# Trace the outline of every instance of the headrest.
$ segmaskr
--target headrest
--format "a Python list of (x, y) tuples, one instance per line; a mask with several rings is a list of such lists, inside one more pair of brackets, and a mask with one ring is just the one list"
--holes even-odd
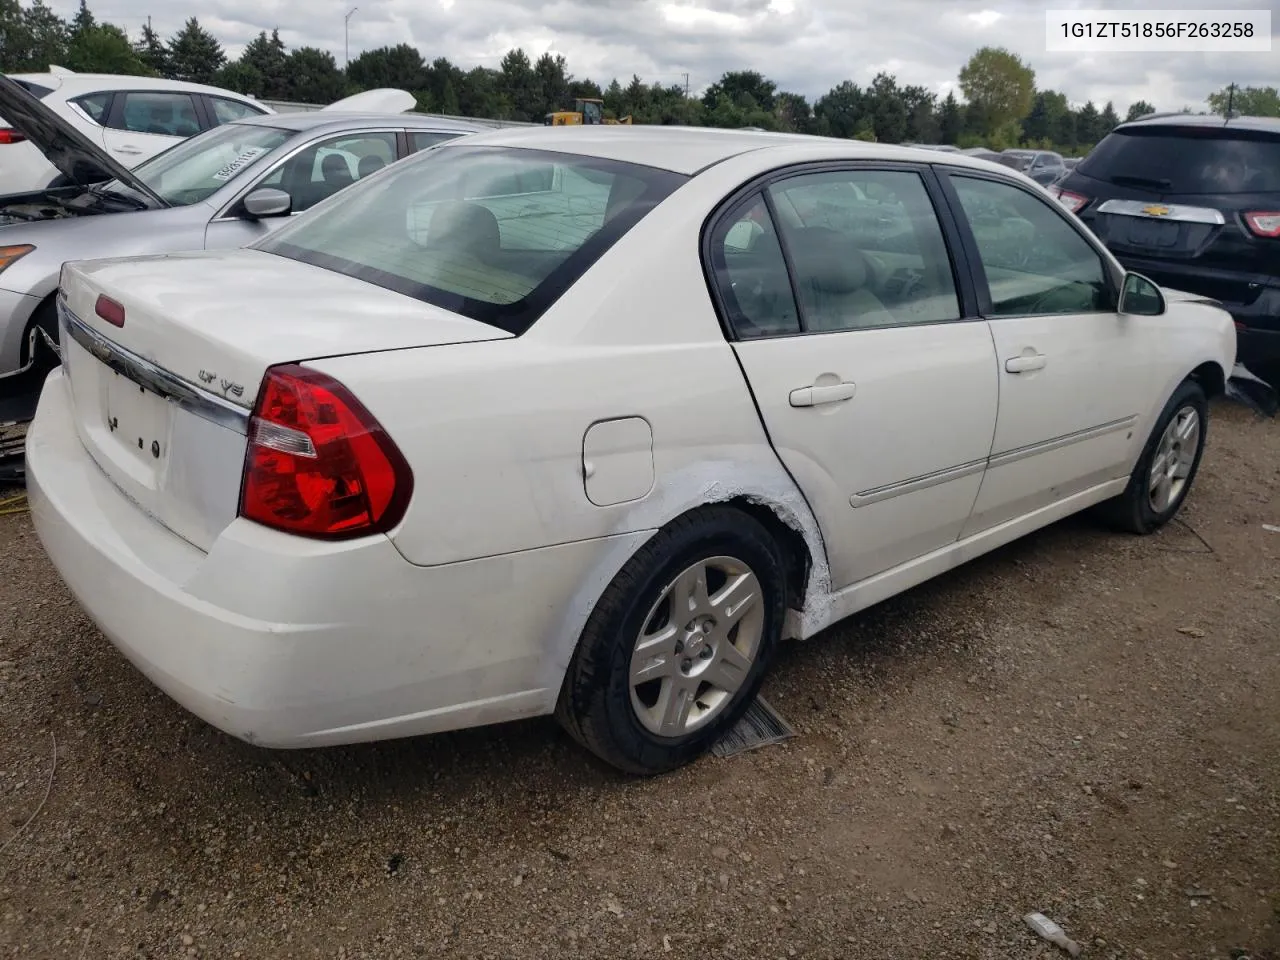
[(380, 157), (372, 154), (362, 158), (359, 162), (358, 169), (359, 178), (365, 178), (385, 166), (385, 161)]
[(817, 289), (832, 294), (847, 294), (867, 286), (869, 276), (867, 261), (863, 255), (843, 233), (827, 228), (809, 227), (793, 230), (787, 236), (788, 246), (798, 275), (804, 278)]
[(350, 177), (350, 169), (345, 159), (337, 154), (328, 154), (323, 158), (321, 167), (323, 175), (327, 178), (335, 174), (339, 175), (344, 174)]
[(501, 250), (501, 235), (498, 222), (494, 214), (487, 208), (474, 202), (451, 201), (442, 204), (435, 209), (429, 226), (427, 243), (429, 247), (460, 251), (482, 259)]

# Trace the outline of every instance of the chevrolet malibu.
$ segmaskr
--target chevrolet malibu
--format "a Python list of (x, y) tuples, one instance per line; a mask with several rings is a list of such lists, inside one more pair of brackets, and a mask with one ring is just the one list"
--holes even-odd
[(660, 773), (693, 759), (735, 723), (756, 693), (781, 639), (802, 638), (982, 553), (1088, 507), (1135, 534), (1169, 522), (1190, 492), (1206, 438), (1207, 397), (1221, 391), (1235, 352), (1234, 325), (1219, 307), (1126, 273), (1083, 225), (1028, 179), (1006, 168), (954, 154), (763, 133), (634, 127), (509, 129), (446, 143), (354, 186), (246, 249), (71, 263), (62, 270), (59, 300), (63, 363), (46, 381), (27, 444), (30, 498), (38, 535), (69, 588), (106, 635), (150, 679), (206, 721), (249, 742), (285, 749), (415, 735), (554, 712), (577, 741), (626, 772)]

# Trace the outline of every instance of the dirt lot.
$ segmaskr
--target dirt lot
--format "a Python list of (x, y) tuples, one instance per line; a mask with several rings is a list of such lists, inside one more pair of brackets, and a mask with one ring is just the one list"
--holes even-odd
[(1110, 535), (1085, 520), (1067, 521), (786, 651), (764, 693), (802, 734), (788, 744), (725, 760), (709, 758), (678, 774), (645, 783), (622, 778), (594, 763), (546, 721), (366, 747), (303, 753), (265, 753), (210, 730), (150, 686), (94, 631), (47, 565), (26, 515), (0, 518), (0, 953), (26, 957), (579, 957), (1050, 958), (1059, 954), (1027, 933), (1019, 918), (1032, 909), (1049, 914), (1096, 957), (1280, 958), (1280, 535), (1262, 524), (1280, 525), (1280, 424), (1218, 404), (1202, 476), (1180, 523), (1149, 539)]

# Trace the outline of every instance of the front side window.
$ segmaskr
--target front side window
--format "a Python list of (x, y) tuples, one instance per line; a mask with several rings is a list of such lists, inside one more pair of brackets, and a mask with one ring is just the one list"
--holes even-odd
[(384, 175), (356, 185), (313, 213), (298, 219), (256, 244), (259, 249), (352, 276), (517, 334), (522, 333), (621, 236), (688, 178), (658, 169), (593, 158), (519, 149), (459, 145), (427, 152), (402, 162)]
[(1115, 310), (1115, 300), (1104, 263), (1095, 249), (1052, 208), (1053, 200), (1043, 200), (1013, 185), (952, 174), (952, 182), (973, 233), (989, 287), (992, 302), (989, 316), (998, 317), (1103, 312)]
[(779, 181), (768, 188), (789, 257), (805, 330), (830, 331), (956, 320), (961, 316), (956, 285), (942, 231), (923, 180), (916, 172), (854, 170), (808, 174)]
[(261, 185), (283, 190), (292, 198), (292, 212), (306, 210), (359, 180), (394, 162), (396, 158), (396, 135), (392, 132), (372, 132), (360, 134), (346, 134), (321, 141), (299, 152), (285, 161), (262, 181)]
[(261, 115), (263, 111), (243, 102), (222, 97), (210, 96), (208, 100), (212, 107), (215, 121), (218, 125)]
[[(139, 165), (132, 172), (164, 200), (174, 206), (184, 206), (204, 201), (298, 134), (294, 132), (261, 125), (232, 123), (220, 126), (178, 144)], [(126, 189), (113, 182), (108, 189)]]
[(118, 125), (120, 129), (139, 133), (189, 138), (201, 131), (193, 98), (189, 94), (152, 91), (136, 91), (123, 94), (124, 101)]

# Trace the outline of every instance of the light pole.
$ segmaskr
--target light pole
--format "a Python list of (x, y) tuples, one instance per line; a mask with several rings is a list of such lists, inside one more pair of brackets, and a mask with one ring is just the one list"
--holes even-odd
[(344, 19), (344, 57), (345, 61), (344, 66), (349, 65), (349, 22), (351, 18), (357, 11), (359, 7), (353, 7), (346, 15)]

